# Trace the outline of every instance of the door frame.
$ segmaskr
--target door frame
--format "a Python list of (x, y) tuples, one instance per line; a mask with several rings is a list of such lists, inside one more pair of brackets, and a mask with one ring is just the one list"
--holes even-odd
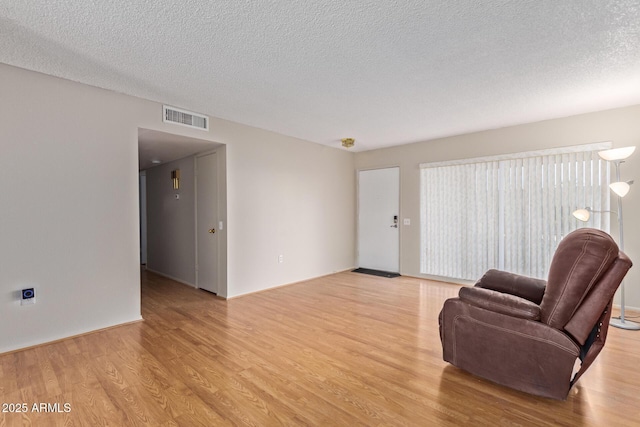
[(360, 168), (355, 170), (356, 178), (356, 258), (359, 268), (360, 260), (360, 223), (359, 225), (360, 217), (360, 172), (385, 169), (398, 168), (398, 255), (398, 273), (401, 273), (402, 233), (402, 226), (403, 222), (401, 213), (402, 209), (401, 203), (402, 199), (402, 167), (398, 164), (391, 164), (389, 165)]
[(147, 187), (146, 180), (146, 170), (138, 171), (139, 187), (139, 191), (138, 195), (139, 203), (139, 236), (140, 240), (139, 244), (140, 248), (140, 265), (144, 265), (146, 269), (147, 259), (147, 212), (146, 191)]

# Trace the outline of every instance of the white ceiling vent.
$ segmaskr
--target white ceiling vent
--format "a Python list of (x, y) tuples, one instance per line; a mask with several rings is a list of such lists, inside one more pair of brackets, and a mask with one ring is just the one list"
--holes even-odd
[(167, 123), (172, 123), (207, 131), (209, 130), (209, 118), (206, 116), (192, 112), (187, 111), (164, 105), (163, 108), (163, 121)]

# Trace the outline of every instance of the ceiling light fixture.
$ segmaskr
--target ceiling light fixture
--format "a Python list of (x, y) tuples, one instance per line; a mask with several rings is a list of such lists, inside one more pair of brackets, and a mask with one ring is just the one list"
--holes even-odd
[(356, 141), (352, 138), (345, 138), (341, 139), (342, 142), (342, 146), (346, 148), (350, 148), (354, 146), (355, 142)]

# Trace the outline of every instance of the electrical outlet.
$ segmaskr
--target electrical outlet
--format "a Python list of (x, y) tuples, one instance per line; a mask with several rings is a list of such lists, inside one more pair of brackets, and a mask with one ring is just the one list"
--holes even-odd
[(278, 256), (278, 263), (283, 263), (284, 261), (284, 257), (282, 254)]
[(21, 305), (24, 305), (35, 304), (35, 289), (33, 288), (26, 288), (21, 291)]
[(403, 223), (403, 225), (407, 226), (410, 225), (410, 219), (408, 218), (404, 218)]

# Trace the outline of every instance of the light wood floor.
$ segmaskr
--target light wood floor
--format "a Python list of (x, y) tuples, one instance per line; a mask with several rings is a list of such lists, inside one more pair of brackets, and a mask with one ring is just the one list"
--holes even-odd
[(457, 286), (409, 278), (386, 279), (346, 272), (227, 301), (149, 273), (143, 273), (142, 290), (143, 314), (145, 321), (0, 356), (0, 403), (28, 403), (30, 412), (34, 403), (70, 403), (70, 413), (0, 413), (0, 426), (29, 425), (197, 426), (238, 425), (268, 426), (287, 425), (334, 426), (440, 426), (476, 425), (623, 426), (640, 425), (640, 333), (611, 328), (607, 345), (592, 368), (583, 376), (565, 403), (532, 397), (471, 376), (443, 362), (436, 318), (444, 300), (457, 294)]

